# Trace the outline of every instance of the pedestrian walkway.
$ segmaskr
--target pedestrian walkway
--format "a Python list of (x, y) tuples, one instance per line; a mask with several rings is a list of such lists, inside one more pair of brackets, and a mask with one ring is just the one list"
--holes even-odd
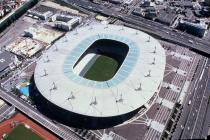
[(156, 121), (151, 121), (150, 127), (155, 130), (161, 133), (162, 133), (165, 127), (166, 126)]
[(107, 134), (105, 132), (100, 139), (101, 140), (113, 140), (113, 138)]
[(162, 87), (165, 87), (175, 92), (179, 93), (180, 92), (180, 88), (179, 87), (169, 83), (163, 82), (162, 85)]
[(174, 103), (166, 99), (164, 99), (160, 97), (157, 99), (157, 103), (158, 103), (170, 109), (173, 109), (174, 105)]
[(172, 51), (170, 54), (173, 56), (180, 58), (185, 60), (192, 61), (192, 57), (185, 55), (175, 52)]
[(180, 75), (186, 76), (187, 74), (187, 72), (183, 70), (173, 67), (172, 70), (176, 73)]
[(183, 104), (183, 102), (185, 98), (186, 95), (190, 93), (187, 93), (190, 83), (190, 81), (186, 81), (182, 89), (182, 91), (179, 97), (178, 102), (181, 104)]
[[(126, 140), (126, 139), (119, 135), (111, 131), (109, 133), (109, 137), (110, 135), (112, 139), (110, 140)], [(106, 140), (107, 140), (107, 139), (106, 138)], [(109, 139), (108, 138), (108, 140), (109, 140)]]

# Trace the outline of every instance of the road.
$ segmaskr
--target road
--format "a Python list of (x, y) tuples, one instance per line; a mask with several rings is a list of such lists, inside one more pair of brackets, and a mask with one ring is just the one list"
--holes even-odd
[(6, 104), (4, 106), (0, 108), (0, 122), (2, 122), (8, 115), (9, 114), (13, 111), (14, 111), (15, 107), (14, 109), (14, 106), (10, 106)]
[[(203, 88), (203, 96), (201, 95), (202, 96), (197, 95), (201, 98), (202, 98), (199, 109), (198, 110), (198, 114), (196, 118), (195, 124), (193, 128), (193, 131), (191, 135), (191, 139), (198, 139), (202, 137), (202, 135), (201, 137), (204, 122), (206, 113), (207, 113), (208, 102), (210, 95), (209, 90), (210, 92), (210, 76), (209, 78), (210, 74), (209, 70), (210, 69), (206, 70), (204, 74), (205, 74), (202, 80), (203, 86), (202, 85), (201, 83), (201, 85)], [(202, 92), (201, 90), (200, 93)]]
[[(206, 59), (202, 59), (197, 71), (198, 71), (192, 84), (191, 89), (191, 90), (184, 105), (183, 106), (182, 114), (180, 119), (177, 125), (177, 127), (174, 134), (172, 139), (184, 139), (201, 138), (201, 134), (202, 128), (203, 123), (206, 112), (209, 94), (210, 94), (207, 89), (210, 83), (209, 74), (209, 69), (205, 67), (210, 64), (210, 60)], [(191, 104), (189, 104), (190, 99), (191, 100)]]
[[(127, 23), (129, 23), (137, 26), (142, 30), (157, 37), (162, 38), (164, 39), (183, 46), (196, 50), (205, 54), (210, 54), (210, 42), (188, 34), (183, 32), (173, 30), (172, 28), (164, 25), (157, 22), (152, 21), (138, 16), (121, 13), (115, 10), (115, 8), (108, 8), (102, 5), (99, 5), (91, 2), (87, 0), (79, 0), (81, 1), (75, 0), (62, 0), (72, 5), (76, 5), (83, 8), (88, 10), (93, 11), (104, 14), (105, 15), (119, 19)], [(192, 40), (193, 42), (194, 43), (190, 43), (189, 40)]]
[(11, 93), (7, 93), (0, 89), (0, 97), (6, 101), (10, 103), (19, 110), (34, 120), (38, 122), (45, 127), (57, 135), (61, 138), (67, 140), (80, 140), (82, 139), (73, 132), (71, 134), (68, 130), (68, 132), (62, 128), (59, 127), (46, 117), (44, 116), (36, 110), (34, 109), (29, 105), (22, 101)]
[[(208, 104), (208, 108), (206, 113), (205, 120), (203, 123), (202, 132), (201, 137), (204, 138), (208, 135), (209, 135), (210, 127), (210, 119), (209, 121), (210, 115), (210, 104)], [(208, 87), (210, 90), (210, 80), (209, 83), (209, 87)]]

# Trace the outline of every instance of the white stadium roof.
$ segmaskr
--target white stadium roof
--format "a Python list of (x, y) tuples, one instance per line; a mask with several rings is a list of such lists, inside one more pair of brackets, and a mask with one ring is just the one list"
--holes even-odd
[[(98, 117), (110, 117), (125, 114), (137, 109), (147, 103), (158, 89), (163, 79), (166, 61), (165, 51), (157, 40), (147, 34), (137, 30), (125, 27), (113, 25), (97, 25), (93, 26), (89, 26), (83, 27), (75, 31), (67, 33), (65, 36), (58, 41), (45, 53), (37, 64), (34, 76), (36, 85), (42, 95), (51, 102), (56, 105), (69, 111), (84, 115)], [(122, 42), (129, 46), (129, 51), (124, 61), (119, 69), (112, 79), (103, 82), (86, 79), (74, 73), (73, 68), (74, 65), (86, 49), (94, 42), (99, 39), (110, 39)]]

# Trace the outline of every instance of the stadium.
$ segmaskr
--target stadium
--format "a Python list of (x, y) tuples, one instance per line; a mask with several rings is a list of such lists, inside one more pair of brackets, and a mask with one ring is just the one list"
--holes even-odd
[(151, 102), (155, 94), (159, 92), (160, 86), (164, 75), (166, 60), (165, 51), (157, 40), (145, 33), (126, 27), (114, 25), (104, 25), (101, 24), (92, 26), (86, 26), (68, 33), (54, 44), (42, 57), (38, 62), (34, 73), (33, 82), (31, 89), (31, 95), (38, 108), (44, 113), (50, 115), (54, 119), (74, 127), (93, 129), (107, 128), (113, 126), (121, 124), (131, 118), (142, 109), (149, 109)]

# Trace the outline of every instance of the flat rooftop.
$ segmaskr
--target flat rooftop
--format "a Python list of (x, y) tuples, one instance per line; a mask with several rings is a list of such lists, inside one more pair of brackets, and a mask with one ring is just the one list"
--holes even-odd
[(14, 57), (14, 55), (9, 52), (5, 51), (0, 51), (0, 72), (1, 72), (7, 68), (8, 66), (9, 68), (10, 63), (12, 63), (13, 62), (12, 57)]

